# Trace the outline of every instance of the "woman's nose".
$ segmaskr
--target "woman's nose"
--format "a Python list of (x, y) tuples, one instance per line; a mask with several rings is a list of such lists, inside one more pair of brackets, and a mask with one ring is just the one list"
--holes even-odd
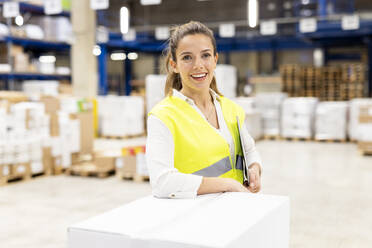
[(194, 65), (195, 70), (196, 69), (203, 68), (204, 65), (203, 62), (202, 58), (198, 57), (196, 57)]

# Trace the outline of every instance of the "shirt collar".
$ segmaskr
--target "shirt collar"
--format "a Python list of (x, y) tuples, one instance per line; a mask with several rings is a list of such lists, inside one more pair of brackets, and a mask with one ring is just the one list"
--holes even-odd
[[(193, 99), (190, 98), (186, 96), (179, 91), (175, 89), (173, 89), (173, 96), (177, 97), (189, 103), (193, 103), (194, 105), (194, 103)], [(210, 89), (209, 89), (214, 102), (216, 100), (220, 101), (220, 97), (214, 90)]]

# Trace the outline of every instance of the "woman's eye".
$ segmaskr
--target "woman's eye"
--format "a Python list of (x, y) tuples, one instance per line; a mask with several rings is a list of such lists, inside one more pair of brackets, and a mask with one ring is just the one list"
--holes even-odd
[(182, 60), (190, 60), (191, 58), (191, 56), (189, 55), (185, 55), (187, 56), (182, 57)]
[(202, 58), (207, 58), (211, 56), (211, 54), (207, 53), (202, 55), (204, 57)]

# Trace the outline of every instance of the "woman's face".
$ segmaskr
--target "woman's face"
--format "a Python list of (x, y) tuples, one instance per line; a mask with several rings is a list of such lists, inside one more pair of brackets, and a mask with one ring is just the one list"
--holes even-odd
[(171, 65), (176, 73), (180, 74), (183, 90), (199, 91), (208, 90), (214, 75), (214, 71), (217, 63), (218, 55), (214, 56), (214, 51), (212, 43), (208, 36), (201, 34), (194, 34), (192, 35), (187, 35), (180, 40), (176, 51), (176, 62), (171, 60)]

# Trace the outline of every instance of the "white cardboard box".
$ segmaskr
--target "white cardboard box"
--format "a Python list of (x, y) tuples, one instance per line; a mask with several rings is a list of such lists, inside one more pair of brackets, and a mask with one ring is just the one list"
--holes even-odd
[(267, 248), (271, 247), (282, 248), (289, 246), (289, 197), (244, 193), (234, 193), (212, 194), (197, 197), (196, 199), (161, 199), (149, 196), (74, 225), (68, 228), (68, 248), (97, 248), (104, 247), (117, 248), (121, 247), (132, 248), (136, 247), (167, 248), (216, 247), (233, 248), (244, 247)]

